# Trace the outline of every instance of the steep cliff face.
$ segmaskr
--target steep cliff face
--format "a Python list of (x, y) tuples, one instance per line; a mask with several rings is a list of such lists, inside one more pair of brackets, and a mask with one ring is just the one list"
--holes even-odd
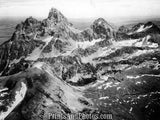
[[(102, 18), (95, 20), (91, 26), (84, 30), (79, 30), (74, 27), (61, 12), (56, 9), (52, 8), (47, 18), (41, 21), (39, 21), (31, 17), (27, 18), (25, 21), (17, 25), (11, 38), (0, 46), (0, 119), (11, 120), (46, 120), (50, 117), (56, 114), (59, 115), (65, 119), (69, 120), (68, 115), (81, 113), (93, 115), (90, 119), (93, 120), (96, 118), (101, 119), (99, 115), (111, 115), (106, 118), (120, 120), (152, 120), (157, 117), (160, 117), (158, 113), (160, 109), (159, 96), (160, 86), (159, 80), (160, 66), (159, 62), (160, 58), (159, 42), (160, 31), (158, 27), (151, 22), (138, 24), (130, 28), (123, 26), (116, 31), (111, 25)], [(78, 118), (73, 118), (73, 120), (78, 120)], [(55, 120), (60, 118), (51, 118)], [(88, 120), (88, 118), (83, 119)]]

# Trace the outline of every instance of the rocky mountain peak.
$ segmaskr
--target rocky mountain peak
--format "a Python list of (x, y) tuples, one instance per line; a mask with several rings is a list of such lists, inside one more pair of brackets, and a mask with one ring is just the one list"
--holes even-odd
[(158, 26), (153, 23), (153, 22), (150, 21), (148, 22), (143, 26), (148, 27), (150, 27), (151, 30), (156, 32), (159, 33), (160, 33), (160, 30)]
[(66, 34), (66, 32), (70, 31), (68, 30), (68, 26), (70, 26), (70, 24), (67, 19), (61, 12), (54, 8), (51, 8), (48, 15), (48, 18), (47, 18), (42, 21), (42, 26), (44, 29), (44, 33), (46, 34), (58, 36), (62, 36), (62, 35)]
[(19, 31), (23, 29), (27, 29), (29, 27), (33, 27), (37, 25), (37, 24), (41, 22), (39, 21), (31, 16), (32, 17), (26, 18), (26, 20), (25, 21), (20, 23), (20, 24), (17, 25), (15, 29), (17, 30), (15, 31)]
[(137, 24), (132, 27), (131, 26), (131, 31), (136, 31), (137, 30), (142, 26), (144, 26), (144, 23), (139, 23)]
[(49, 12), (48, 17), (49, 20), (53, 20), (54, 22), (59, 23), (57, 22), (67, 21), (67, 20), (61, 12), (54, 8), (51, 8)]
[(41, 30), (41, 21), (39, 21), (36, 19), (32, 17), (27, 18), (24, 22), (19, 23), (15, 28), (15, 32), (13, 34), (11, 39), (12, 41), (17, 40), (27, 40), (31, 39), (30, 40), (34, 38), (35, 34), (39, 33), (39, 35), (42, 31)]
[(125, 26), (120, 26), (118, 30), (118, 32), (122, 33), (126, 33), (130, 30)]
[(103, 35), (108, 38), (109, 37), (114, 37), (114, 30), (112, 26), (104, 19), (103, 18), (99, 18), (94, 21), (92, 26), (91, 26), (93, 30), (95, 33), (100, 35), (103, 36)]
[(32, 26), (33, 24), (37, 24), (38, 22), (39, 21), (31, 16), (30, 17), (26, 19), (24, 23), (28, 26)]
[(150, 22), (144, 23), (140, 23), (134, 26), (130, 29), (130, 33), (135, 34), (141, 37), (147, 34), (148, 36), (148, 34), (152, 34), (155, 33), (153, 34), (158, 33), (159, 35), (160, 31), (160, 30), (157, 25), (156, 25), (152, 22), (148, 21)]
[(146, 23), (145, 26), (147, 26), (156, 25), (152, 22), (150, 21)]
[(93, 23), (93, 25), (100, 26), (109, 27), (107, 28), (112, 28), (112, 26), (103, 18), (100, 18), (96, 19)]

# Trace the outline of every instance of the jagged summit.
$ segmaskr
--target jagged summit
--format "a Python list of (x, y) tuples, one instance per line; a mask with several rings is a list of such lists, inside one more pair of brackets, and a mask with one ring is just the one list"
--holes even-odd
[(103, 18), (99, 18), (97, 19), (93, 22), (93, 23), (91, 27), (95, 33), (100, 35), (101, 36), (109, 37), (110, 38), (114, 37), (114, 30), (112, 26)]
[(140, 27), (144, 25), (144, 23), (139, 23), (135, 25), (131, 28), (131, 31), (135, 31), (139, 29)]
[(33, 24), (37, 24), (38, 22), (39, 21), (31, 16), (30, 17), (26, 19), (24, 23), (25, 23), (26, 26), (32, 26)]
[(146, 23), (145, 22), (144, 27), (149, 27), (151, 32), (158, 33), (160, 33), (160, 30), (158, 26), (153, 23), (153, 22), (150, 21)]
[(63, 22), (68, 20), (67, 19), (60, 11), (55, 8), (51, 8), (48, 15), (48, 19), (51, 20), (52, 20), (57, 23), (60, 22), (62, 22), (63, 20)]
[(130, 29), (129, 33), (130, 35), (133, 34), (131, 35), (135, 34), (139, 34), (138, 37), (139, 35), (142, 36), (142, 34), (146, 35), (147, 34), (151, 34), (155, 33), (153, 34), (158, 33), (159, 35), (160, 31), (160, 30), (157, 25), (156, 25), (152, 22), (148, 21), (150, 22), (144, 23), (140, 23), (135, 25)]
[(67, 33), (65, 32), (69, 32), (68, 26), (69, 27), (71, 25), (68, 21), (67, 19), (61, 12), (54, 8), (50, 8), (52, 9), (50, 10), (47, 18), (42, 21), (42, 26), (44, 29), (44, 35), (50, 34), (48, 35), (63, 36), (65, 34)]
[(120, 26), (118, 30), (119, 33), (127, 33), (129, 30), (130, 29), (125, 26)]
[(97, 19), (93, 22), (93, 26), (94, 25), (104, 26), (112, 28), (112, 26), (103, 18), (99, 18)]
[(145, 24), (146, 26), (155, 25), (153, 22), (149, 21), (146, 23)]

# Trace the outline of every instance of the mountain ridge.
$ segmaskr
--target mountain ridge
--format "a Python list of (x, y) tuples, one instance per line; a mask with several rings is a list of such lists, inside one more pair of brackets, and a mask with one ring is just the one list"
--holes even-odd
[[(158, 27), (151, 22), (138, 24), (130, 28), (123, 26), (117, 30), (113, 27), (105, 20), (101, 18), (96, 19), (86, 30), (79, 30), (73, 26), (61, 12), (54, 8), (51, 8), (47, 18), (41, 21), (37, 20), (31, 16), (16, 26), (15, 31), (10, 39), (1, 45), (0, 46), (0, 119), (11, 120), (47, 120), (50, 114), (63, 115), (67, 120), (71, 120), (66, 115), (79, 114), (86, 114), (94, 115), (89, 118), (84, 118), (84, 120), (92, 119), (93, 120), (95, 115), (101, 120), (100, 115), (110, 115), (110, 118), (118, 120), (152, 120), (157, 117), (160, 118), (159, 114), (160, 106), (159, 98), (160, 84), (160, 66), (160, 51), (159, 46), (160, 42), (160, 31)], [(74, 120), (78, 120), (80, 118), (73, 118)]]

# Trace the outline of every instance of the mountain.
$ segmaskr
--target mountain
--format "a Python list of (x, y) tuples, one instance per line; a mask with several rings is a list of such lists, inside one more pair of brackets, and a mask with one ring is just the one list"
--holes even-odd
[(141, 23), (129, 28), (126, 26), (122, 26), (117, 30), (104, 19), (100, 18), (96, 19), (90, 26), (84, 30), (79, 30), (73, 26), (61, 12), (52, 7), (47, 18), (41, 21), (34, 18), (30, 17), (16, 26), (15, 31), (10, 39), (1, 45), (0, 46), (0, 120), (41, 120), (56, 119), (78, 120), (83, 117), (86, 120), (104, 119), (127, 120), (148, 120), (159, 119), (160, 104), (159, 100), (160, 88), (160, 66), (160, 53), (159, 44), (160, 29), (153, 22)]
[(146, 39), (147, 42), (149, 38), (149, 41), (156, 43), (160, 44), (159, 43), (159, 39), (160, 29), (158, 26), (151, 22), (146, 22), (148, 23), (139, 23), (129, 28), (124, 26), (121, 26), (117, 32), (117, 35), (119, 39), (139, 39), (141, 38)]

